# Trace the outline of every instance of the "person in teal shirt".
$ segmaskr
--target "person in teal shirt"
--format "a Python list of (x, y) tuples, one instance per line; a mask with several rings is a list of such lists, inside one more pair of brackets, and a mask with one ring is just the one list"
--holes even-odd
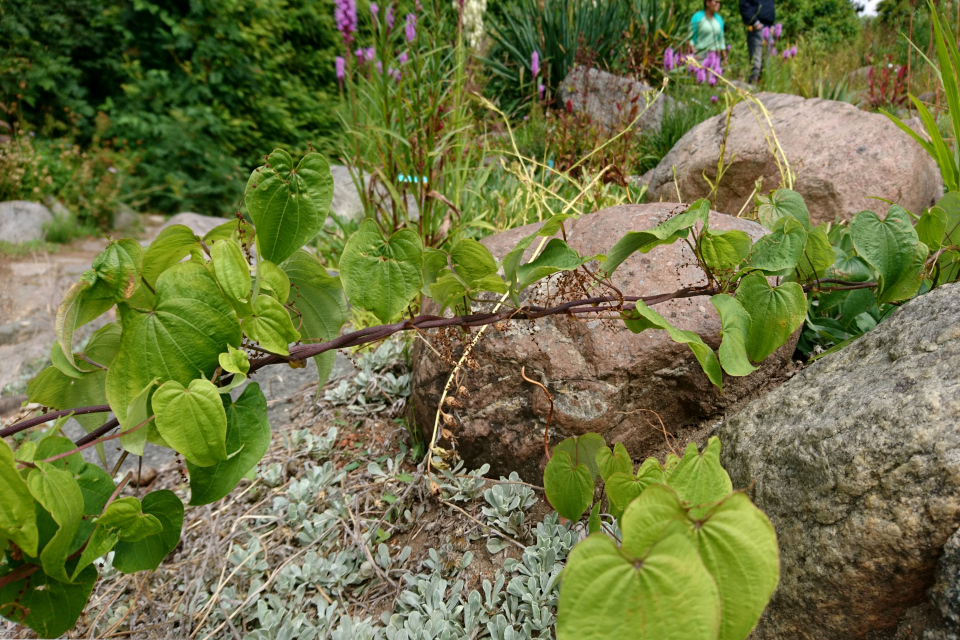
[(704, 0), (704, 9), (695, 13), (690, 20), (691, 48), (698, 56), (702, 56), (711, 51), (721, 55), (725, 65), (727, 60), (727, 46), (724, 36), (724, 21), (719, 14), (720, 0)]

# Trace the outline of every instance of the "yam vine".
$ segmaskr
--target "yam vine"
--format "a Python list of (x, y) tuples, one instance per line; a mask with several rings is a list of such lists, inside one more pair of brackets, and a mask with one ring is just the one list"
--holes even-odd
[[(116, 439), (127, 453), (141, 456), (147, 446), (168, 447), (185, 459), (191, 488), (190, 505), (206, 505), (227, 496), (268, 450), (271, 431), (256, 373), (268, 365), (298, 366), (315, 357), (323, 383), (330, 371), (335, 350), (374, 342), (401, 331), (452, 330), (555, 316), (620, 318), (632, 332), (665, 331), (676, 342), (688, 345), (711, 382), (721, 389), (724, 376), (747, 376), (802, 325), (852, 327), (866, 314), (876, 321), (892, 307), (940, 283), (956, 279), (960, 260), (960, 196), (951, 193), (912, 224), (911, 215), (894, 204), (885, 216), (863, 211), (848, 225), (812, 227), (801, 196), (785, 189), (758, 200), (758, 219), (770, 232), (754, 243), (745, 232), (711, 230), (708, 201), (697, 201), (652, 229), (630, 231), (604, 255), (582, 256), (562, 238), (566, 215), (554, 215), (498, 262), (481, 243), (468, 238), (446, 247), (427, 247), (413, 229), (386, 233), (370, 219), (346, 243), (337, 274), (330, 274), (304, 245), (323, 230), (334, 189), (326, 159), (312, 152), (297, 162), (279, 149), (249, 178), (245, 212), (199, 238), (184, 226), (169, 226), (145, 250), (134, 240), (112, 240), (63, 299), (58, 311), (51, 363), (28, 384), (28, 399), (51, 409), (0, 431), (0, 482), (0, 616), (55, 638), (77, 623), (98, 577), (97, 560), (112, 551), (114, 568), (126, 573), (155, 570), (179, 542), (185, 506), (172, 491), (155, 491), (138, 498), (120, 496), (130, 476), (119, 481), (80, 453)], [(745, 638), (755, 624), (777, 582), (776, 540), (768, 521), (743, 493), (735, 492), (719, 463), (719, 441), (665, 462), (647, 460), (637, 471), (622, 444), (612, 451), (594, 434), (555, 446), (544, 476), (548, 498), (561, 515), (576, 521), (589, 509), (597, 479), (604, 480), (610, 518), (603, 524), (596, 505), (590, 517), (591, 535), (575, 548), (562, 581), (558, 627), (559, 638)], [(704, 274), (700, 284), (673, 292), (619, 291), (609, 277), (630, 256), (676, 242), (687, 243)], [(654, 309), (672, 298), (709, 297), (722, 322), (721, 345), (716, 352), (695, 333), (678, 329)], [(563, 273), (577, 273), (584, 295), (549, 307), (524, 303), (523, 291)], [(385, 324), (342, 334), (349, 304), (372, 313)], [(117, 319), (97, 330), (82, 350), (75, 349), (74, 332), (114, 307)], [(74, 443), (59, 433), (68, 415), (76, 418), (88, 433)], [(411, 304), (431, 297), (448, 315), (412, 315)], [(15, 434), (53, 421), (42, 437), (16, 443)], [(528, 250), (537, 238), (551, 238), (535, 256)], [(652, 607), (651, 596), (668, 599), (670, 607)], [(235, 400), (229, 392), (251, 380)], [(502, 301), (497, 311), (485, 311), (488, 302)]]

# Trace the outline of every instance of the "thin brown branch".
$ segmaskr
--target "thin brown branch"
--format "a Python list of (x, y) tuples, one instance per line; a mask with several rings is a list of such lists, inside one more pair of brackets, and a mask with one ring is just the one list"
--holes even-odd
[(551, 457), (551, 453), (549, 445), (549, 429), (552, 418), (554, 407), (552, 396), (544, 384), (530, 378), (525, 375), (525, 367), (521, 366), (521, 377), (526, 381), (542, 389), (546, 395), (550, 403), (550, 407), (544, 433), (544, 450), (546, 458), (549, 461)]

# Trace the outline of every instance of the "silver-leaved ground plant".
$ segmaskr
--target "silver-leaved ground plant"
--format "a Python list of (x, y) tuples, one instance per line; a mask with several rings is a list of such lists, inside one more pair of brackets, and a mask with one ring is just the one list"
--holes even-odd
[[(28, 399), (52, 410), (1, 429), (1, 439), (56, 420), (38, 439), (0, 441), (0, 615), (50, 638), (70, 630), (83, 611), (99, 573), (95, 561), (112, 551), (114, 568), (126, 573), (154, 570), (179, 542), (185, 507), (172, 491), (153, 491), (140, 499), (120, 496), (129, 476), (118, 482), (80, 452), (115, 439), (130, 454), (142, 455), (146, 446), (170, 447), (186, 460), (193, 505), (209, 504), (228, 495), (266, 453), (271, 437), (264, 396), (254, 381), (234, 400), (228, 392), (270, 364), (297, 366), (314, 357), (325, 382), (336, 350), (374, 342), (400, 331), (474, 327), (559, 314), (591, 317), (619, 315), (631, 331), (661, 330), (690, 348), (711, 382), (722, 388), (723, 375), (747, 376), (815, 311), (818, 322), (844, 323), (854, 314), (880, 316), (894, 305), (957, 276), (960, 195), (951, 193), (912, 224), (910, 214), (893, 205), (885, 217), (863, 211), (842, 231), (812, 226), (801, 196), (780, 190), (758, 201), (758, 220), (771, 232), (754, 243), (744, 232), (711, 230), (708, 201), (701, 200), (654, 228), (629, 232), (604, 255), (582, 256), (558, 236), (568, 215), (554, 215), (498, 262), (482, 244), (470, 239), (430, 248), (410, 228), (388, 233), (368, 219), (347, 242), (335, 276), (302, 246), (323, 231), (334, 188), (326, 159), (311, 152), (298, 162), (279, 149), (249, 178), (245, 213), (200, 237), (179, 224), (165, 229), (146, 250), (133, 240), (112, 241), (64, 297), (58, 311), (51, 361), (28, 385)], [(575, 548), (563, 577), (557, 630), (561, 638), (744, 638), (756, 622), (777, 580), (776, 543), (770, 524), (742, 493), (733, 492), (717, 458), (719, 443), (711, 442), (702, 455), (689, 448), (682, 460), (646, 461), (636, 474), (623, 447), (610, 451), (596, 435), (556, 445), (544, 477), (549, 499), (560, 514), (578, 520), (590, 505), (597, 476), (604, 478), (610, 513), (619, 523), (620, 545), (602, 532), (597, 507), (590, 519), (596, 532)], [(704, 274), (701, 284), (671, 293), (620, 292), (609, 277), (632, 254), (675, 242), (688, 244)], [(660, 301), (708, 296), (722, 321), (722, 341), (716, 353), (695, 333), (678, 329), (653, 309)], [(546, 308), (521, 302), (521, 292), (539, 281), (575, 272), (587, 297)], [(349, 303), (387, 324), (341, 335)], [(74, 331), (115, 307), (117, 320), (97, 330), (81, 351), (74, 349)], [(422, 295), (453, 311), (453, 317), (410, 314), (411, 305)], [(74, 442), (59, 434), (63, 421), (72, 414), (88, 433)], [(483, 302), (497, 302), (493, 311), (474, 311)]]

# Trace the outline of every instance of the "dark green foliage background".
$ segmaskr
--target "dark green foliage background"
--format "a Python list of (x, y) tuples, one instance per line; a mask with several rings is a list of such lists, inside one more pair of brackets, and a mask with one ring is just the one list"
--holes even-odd
[(131, 198), (159, 211), (192, 210), (208, 214), (226, 213), (236, 208), (249, 171), (260, 163), (261, 155), (281, 146), (304, 152), (311, 141), (320, 150), (331, 148), (336, 126), (335, 108), (340, 101), (332, 61), (343, 47), (333, 22), (333, 0), (4, 0), (0, 7), (0, 101), (9, 113), (5, 120), (18, 120), (44, 137), (67, 136), (84, 145), (92, 139), (97, 111), (109, 115), (108, 136), (116, 138), (117, 144), (141, 155)]

